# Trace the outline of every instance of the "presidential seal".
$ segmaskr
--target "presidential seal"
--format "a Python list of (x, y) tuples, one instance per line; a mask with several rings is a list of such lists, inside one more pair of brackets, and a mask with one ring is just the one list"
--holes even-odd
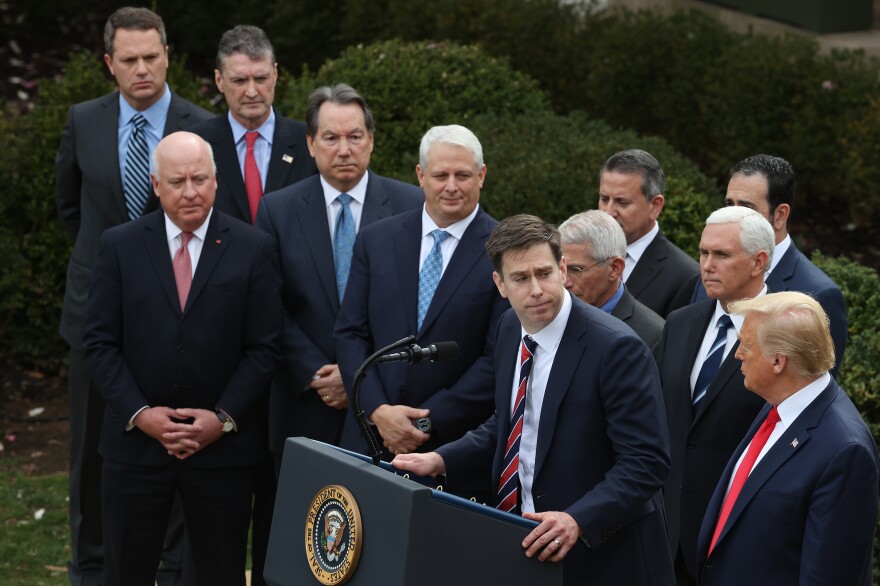
[(305, 546), (308, 563), (313, 575), (322, 584), (342, 584), (352, 577), (358, 564), (363, 539), (360, 513), (357, 504), (352, 495), (346, 488), (338, 485), (329, 485), (320, 490), (311, 503), (306, 519)]

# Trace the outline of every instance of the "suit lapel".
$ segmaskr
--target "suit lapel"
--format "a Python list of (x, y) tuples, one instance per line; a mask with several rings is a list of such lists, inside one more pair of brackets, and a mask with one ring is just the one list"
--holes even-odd
[(626, 321), (633, 316), (633, 306), (634, 308), (633, 298), (629, 292), (625, 289), (617, 305), (612, 312), (612, 315), (623, 321)]
[(381, 183), (382, 179), (369, 171), (368, 180), (364, 204), (361, 216), (360, 228), (381, 219), (392, 215), (391, 211), (387, 206), (389, 197), (386, 190), (382, 189)]
[(722, 362), (716, 375), (708, 387), (706, 394), (694, 419), (694, 424), (698, 421), (709, 407), (719, 395), (722, 389), (726, 387), (731, 378), (740, 371), (741, 362), (734, 355), (740, 342), (737, 340), (732, 347), (727, 355)]
[[(99, 147), (98, 152), (106, 157), (107, 171), (112, 177), (111, 185), (113, 185), (112, 198), (122, 218), (129, 219), (122, 187), (122, 179), (120, 169), (118, 132), (119, 128), (119, 93), (116, 92), (107, 96), (102, 103), (101, 119), (94, 131), (98, 138)], [(149, 209), (150, 199), (158, 199), (154, 197), (148, 197), (147, 205)]]
[(662, 267), (660, 263), (667, 255), (664, 244), (665, 240), (662, 233), (658, 233), (652, 242), (648, 245), (626, 283), (627, 286), (634, 297), (638, 297), (643, 291), (653, 280)]
[(799, 261), (799, 251), (792, 241), (789, 247), (784, 254), (777, 265), (766, 279), (766, 283), (768, 287), (768, 291), (786, 291), (790, 289), (787, 283), (792, 279)]
[(518, 319), (507, 319), (499, 331), (495, 351), (496, 419), (498, 443), (500, 453), (496, 454), (493, 476), (494, 480), (500, 477), (500, 467), (504, 457), (504, 451), (510, 430), (511, 406), (513, 381), (519, 350), (521, 327)]
[(148, 257), (155, 271), (159, 281), (168, 299), (178, 316), (182, 315), (167, 239), (164, 222), (164, 212), (157, 211), (146, 217), (144, 243)]
[(426, 331), (437, 317), (458, 289), (461, 283), (467, 276), (475, 264), (486, 256), (485, 241), (488, 234), (485, 215), (481, 210), (467, 228), (440, 280), (427, 311), (422, 327), (421, 332)]
[(265, 185), (264, 193), (269, 193), (280, 189), (285, 186), (288, 177), (295, 163), (295, 147), (297, 142), (290, 126), (285, 119), (276, 113), (275, 122), (275, 129)]
[(187, 300), (184, 313), (188, 312), (203, 289), (221, 257), (231, 244), (232, 237), (218, 211), (214, 209), (208, 228)]
[(305, 236), (304, 240), (309, 250), (311, 256), (315, 261), (317, 275), (327, 297), (335, 311), (339, 311), (339, 303), (332, 246), (332, 240), (327, 219), (327, 210), (322, 187), (318, 175), (305, 180), (311, 182), (311, 187), (308, 191), (308, 195), (298, 202), (293, 214), (299, 222), (300, 228)]
[(406, 215), (394, 237), (395, 262), (398, 268), (394, 273), (399, 280), (400, 297), (408, 332), (417, 332), (417, 318), (419, 278), (419, 262), (421, 235), (421, 209)]
[[(716, 300), (706, 300), (695, 306), (694, 317), (690, 326), (686, 330), (685, 337), (681, 346), (683, 353), (679, 363), (691, 367), (695, 364), (697, 357), (705, 332), (714, 313)], [(689, 406), (693, 403), (690, 382), (691, 368), (681, 368), (677, 375), (680, 384), (673, 385), (678, 401), (683, 401)], [(669, 352), (669, 347), (664, 351)]]
[(231, 128), (228, 119), (224, 117), (222, 124), (218, 125), (219, 134), (214, 137), (211, 141), (214, 151), (215, 159), (218, 163), (217, 168), (221, 188), (228, 192), (230, 197), (240, 212), (240, 217), (250, 219), (251, 215), (241, 169)]

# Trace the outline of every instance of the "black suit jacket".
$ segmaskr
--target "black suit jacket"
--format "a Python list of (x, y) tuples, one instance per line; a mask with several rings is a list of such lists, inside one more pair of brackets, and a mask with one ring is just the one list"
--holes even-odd
[[(386, 364), (370, 372), (361, 385), (361, 406), (368, 415), (381, 404), (400, 404), (429, 409), (434, 428), (431, 438), (420, 449), (427, 450), (458, 438), (484, 421), (493, 409), (493, 380), (492, 361), (497, 321), (510, 304), (500, 296), (492, 278), (492, 266), (484, 246), (497, 222), (481, 209), (465, 232), (440, 280), (420, 330), (416, 329), (422, 208), (415, 210), (377, 222), (361, 230), (356, 239), (348, 284), (335, 329), (336, 353), (344, 382), (349, 390), (355, 371), (376, 350), (412, 334), (422, 346), (433, 342), (452, 340), (458, 343), (461, 352), (457, 359), (440, 363)], [(365, 453), (366, 447), (350, 414), (343, 430), (342, 447)]]
[[(228, 115), (224, 114), (195, 126), (191, 130), (211, 144), (217, 169), (217, 178), (218, 186), (214, 208), (251, 224), (251, 216), (244, 181), (229, 122)], [(318, 173), (317, 168), (308, 150), (306, 139), (306, 127), (304, 123), (280, 116), (276, 110), (275, 127), (267, 175), (264, 179), (264, 195), (278, 190)]]
[(611, 311), (611, 315), (623, 321), (636, 332), (636, 333), (650, 348), (654, 348), (661, 338), (665, 320), (632, 296), (625, 287), (623, 294), (615, 308)]
[[(617, 319), (572, 297), (573, 305), (547, 381), (539, 424), (532, 494), (537, 511), (567, 511), (582, 528), (585, 541), (578, 541), (564, 559), (564, 583), (568, 585), (621, 586), (655, 585), (670, 586), (673, 582), (671, 560), (666, 546), (663, 501), (660, 491), (669, 469), (668, 444), (657, 370), (646, 345)], [(448, 478), (481, 470), (492, 461), (492, 487), (498, 486), (509, 429), (512, 385), (522, 328), (513, 310), (504, 315), (498, 327), (494, 385), (495, 415), (458, 441), (437, 449), (446, 464)]]
[(692, 415), (690, 376), (705, 333), (714, 314), (716, 300), (708, 300), (676, 310), (667, 318), (657, 355), (668, 423), (672, 466), (664, 491), (668, 517), (669, 542), (672, 556), (676, 555), (680, 545), (687, 568), (692, 578), (696, 578), (697, 566), (696, 545), (702, 519), (716, 484), (728, 460), (764, 403), (757, 395), (745, 389), (739, 361), (734, 356), (737, 342), (723, 361), (715, 378), (711, 383), (696, 415)]
[[(686, 304), (686, 300), (676, 301), (677, 296), (690, 278), (699, 273), (698, 263), (666, 238), (661, 231), (647, 247), (626, 282), (626, 286), (634, 297), (650, 309), (665, 319), (671, 311)], [(687, 289), (688, 295), (692, 289)]]
[[(74, 244), (68, 267), (60, 330), (61, 335), (71, 347), (81, 349), (85, 310), (92, 268), (98, 253), (100, 236), (107, 229), (128, 221), (120, 174), (118, 146), (119, 93), (115, 92), (99, 98), (74, 105), (70, 110), (55, 161), (56, 183), (56, 202), (59, 215)], [(212, 117), (212, 114), (172, 93), (164, 132), (164, 136), (180, 130), (189, 130), (192, 125)], [(144, 214), (159, 208), (158, 198), (150, 197)]]
[(210, 467), (242, 466), (258, 462), (265, 452), (265, 426), (262, 405), (278, 360), (281, 322), (280, 280), (270, 238), (261, 231), (213, 211), (185, 309), (181, 311), (166, 234), (162, 210), (109, 230), (102, 237), (89, 298), (84, 344), (92, 377), (107, 403), (101, 437), (101, 453), (108, 461), (153, 467), (176, 462), (159, 443), (138, 429), (124, 431), (129, 419), (143, 406), (187, 407), (226, 411), (235, 421), (239, 430), (225, 435), (215, 443), (183, 461), (183, 465)]
[[(329, 443), (337, 443), (346, 412), (327, 406), (308, 385), (312, 375), (323, 365), (337, 363), (333, 330), (339, 308), (332, 244), (327, 218), (327, 209), (320, 179), (317, 175), (268, 195), (261, 200), (255, 224), (273, 237), (280, 261), (283, 280), (282, 292), (285, 314), (282, 372), (273, 382), (270, 398), (270, 448), (280, 456), (285, 438), (293, 436), (303, 436)], [(412, 209), (421, 208), (424, 198), (421, 190), (412, 185), (370, 173), (360, 224), (361, 229), (378, 220)]]

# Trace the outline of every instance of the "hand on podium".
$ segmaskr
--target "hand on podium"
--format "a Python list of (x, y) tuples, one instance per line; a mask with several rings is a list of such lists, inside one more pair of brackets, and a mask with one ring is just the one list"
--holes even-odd
[(391, 462), (394, 467), (411, 472), (419, 476), (430, 476), (434, 477), (446, 473), (446, 468), (445, 463), (441, 456), (435, 452), (417, 454), (415, 453), (397, 455)]
[(524, 512), (522, 516), (540, 523), (538, 527), (531, 531), (521, 545), (526, 549), (526, 557), (532, 557), (537, 554), (540, 561), (558, 562), (562, 560), (580, 536), (582, 532), (578, 524), (568, 513), (555, 511), (535, 513)]

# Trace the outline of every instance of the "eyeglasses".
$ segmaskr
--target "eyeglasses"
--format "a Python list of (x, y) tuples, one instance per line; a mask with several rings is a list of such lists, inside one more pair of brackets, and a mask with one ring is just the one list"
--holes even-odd
[(573, 273), (573, 276), (579, 276), (588, 271), (592, 268), (600, 264), (606, 263), (609, 259), (606, 258), (586, 267), (582, 267), (574, 265), (568, 265), (567, 268), (568, 271)]

